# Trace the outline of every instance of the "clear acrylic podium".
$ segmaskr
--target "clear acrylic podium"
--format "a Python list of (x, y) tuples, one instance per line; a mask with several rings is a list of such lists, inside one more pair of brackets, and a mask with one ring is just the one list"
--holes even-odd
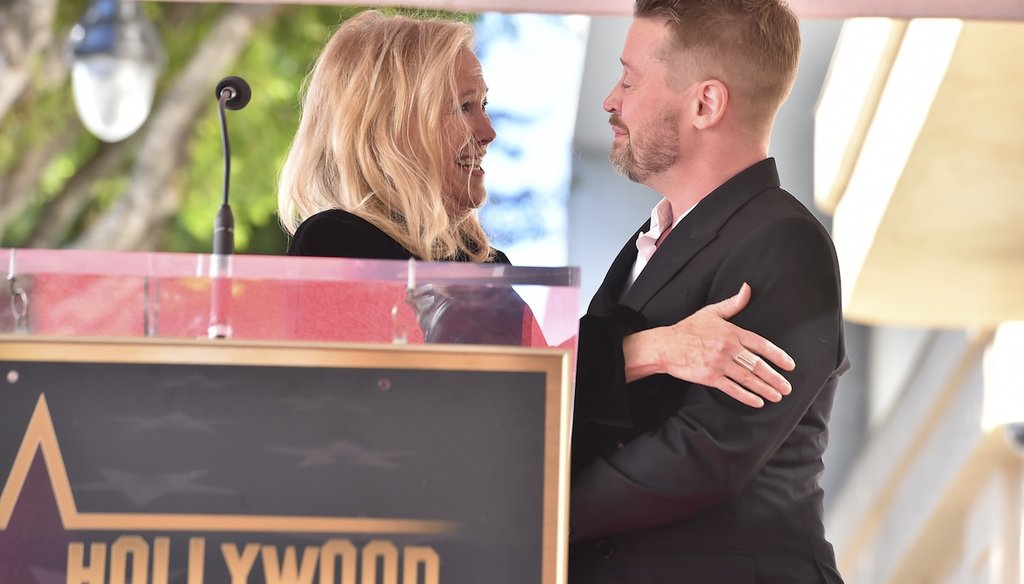
[(42, 573), (63, 582), (263, 582), (447, 584), (565, 582), (569, 427), (578, 307), (577, 269), (342, 259), (2, 249), (0, 259), (7, 272), (0, 315), (0, 582), (36, 582)]

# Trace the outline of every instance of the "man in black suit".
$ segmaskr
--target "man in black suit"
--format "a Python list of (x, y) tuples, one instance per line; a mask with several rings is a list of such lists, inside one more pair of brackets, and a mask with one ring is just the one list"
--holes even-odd
[[(774, 160), (768, 157), (769, 137), (776, 113), (792, 87), (799, 59), (800, 33), (797, 19), (781, 0), (638, 0), (622, 54), (623, 77), (604, 102), (615, 134), (611, 161), (620, 173), (661, 193), (665, 198), (617, 256), (581, 324), (570, 516), (570, 581), (574, 584), (788, 584), (841, 582), (831, 546), (823, 536), (821, 476), (829, 414), (838, 377), (846, 368), (837, 260), (828, 232), (780, 184)], [(771, 340), (794, 358), (798, 367), (786, 375), (793, 388), (788, 398), (751, 409), (717, 391), (659, 374), (626, 384), (637, 372), (624, 371), (619, 344), (624, 335), (670, 324), (736, 292), (746, 282), (754, 289), (749, 305), (731, 322)], [(745, 349), (735, 354), (735, 377), (766, 365)]]

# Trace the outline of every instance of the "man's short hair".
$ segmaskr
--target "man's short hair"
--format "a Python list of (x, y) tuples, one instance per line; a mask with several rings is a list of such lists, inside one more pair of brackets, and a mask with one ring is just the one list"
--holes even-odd
[[(798, 20), (784, 0), (635, 0), (634, 17), (665, 19), (672, 33), (671, 46), (667, 47), (665, 57), (670, 83), (674, 67), (682, 67), (706, 78), (715, 78), (726, 84), (733, 100), (737, 100), (744, 111), (750, 112), (752, 119), (770, 123), (792, 88), (798, 67), (801, 41)], [(672, 57), (685, 54), (686, 63), (676, 63)]]

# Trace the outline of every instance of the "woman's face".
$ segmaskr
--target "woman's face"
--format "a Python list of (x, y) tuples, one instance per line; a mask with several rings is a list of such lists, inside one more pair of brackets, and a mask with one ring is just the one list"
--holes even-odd
[(469, 49), (463, 49), (458, 55), (456, 63), (456, 81), (458, 108), (445, 119), (444, 126), (446, 151), (450, 153), (450, 164), (445, 171), (443, 191), (449, 211), (456, 215), (481, 206), (486, 198), (482, 160), (489, 143), (493, 141), (496, 135), (486, 110), (487, 87), (483, 78), (481, 66), (476, 56)]

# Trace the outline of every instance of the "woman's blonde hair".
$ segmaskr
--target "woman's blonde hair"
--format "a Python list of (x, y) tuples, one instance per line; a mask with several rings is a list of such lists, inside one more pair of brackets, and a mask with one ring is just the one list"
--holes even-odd
[(348, 19), (330, 38), (304, 84), (301, 121), (280, 176), (278, 195), (279, 217), (285, 229), (292, 234), (303, 220), (320, 211), (340, 208), (370, 221), (421, 260), (440, 260), (460, 257), (479, 262), (491, 257), (491, 247), (474, 211), (468, 209), (460, 216), (450, 216), (445, 203), (444, 175), (453, 162), (444, 142), (444, 122), (459, 109), (456, 82), (456, 63), (460, 50), (472, 50), (473, 30), (466, 24), (440, 20), (421, 20), (369, 10)]

